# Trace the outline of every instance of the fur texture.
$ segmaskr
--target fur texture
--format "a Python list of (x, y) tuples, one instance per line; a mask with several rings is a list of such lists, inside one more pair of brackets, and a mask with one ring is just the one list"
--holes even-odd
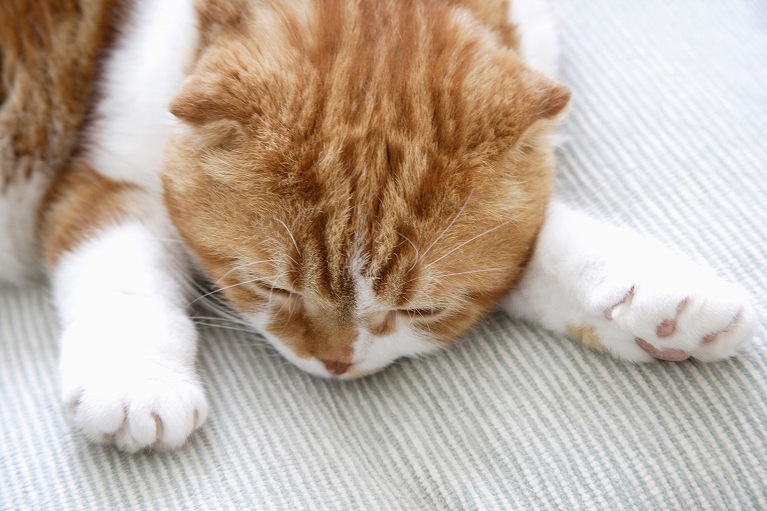
[(518, 278), (540, 225), (551, 185), (551, 149), (545, 136), (549, 120), (561, 111), (569, 97), (567, 90), (524, 66), (503, 36), (514, 32), (507, 24), (503, 32), (479, 23), (469, 11), (440, 2), (337, 2), (306, 4), (292, 3), (267, 7), (256, 4), (238, 9), (239, 17), (232, 21), (208, 4), (201, 17), (206, 20), (197, 65), (169, 109), (181, 121), (168, 140), (164, 182), (165, 198), (171, 218), (202, 266), (231, 304), (258, 319), (258, 324), (302, 359), (356, 366), (365, 371), (380, 368), (366, 362), (354, 344), (401, 325), (436, 342), (454, 339), (494, 304)]
[(16, 282), (38, 275), (41, 269), (35, 236), (37, 208), (50, 183), (66, 165), (77, 145), (79, 129), (95, 98), (93, 84), (98, 68), (97, 56), (112, 44), (123, 6), (118, 0), (47, 0), (43, 2), (32, 0), (0, 2), (0, 192), (4, 198), (0, 202), (0, 278)]
[[(380, 370), (398, 358), (431, 352), (471, 327), (515, 285), (504, 304), (509, 312), (581, 338), (587, 344), (629, 360), (730, 357), (749, 337), (753, 316), (743, 291), (695, 268), (677, 280), (659, 277), (665, 250), (549, 204), (554, 164), (549, 135), (571, 94), (533, 67), (554, 73), (557, 47), (548, 9), (528, 0), (512, 7), (505, 0), (136, 0), (126, 12), (112, 2), (47, 0), (1, 11), (0, 174), (4, 182), (0, 211), (25, 241), (2, 242), (1, 248), (20, 274), (35, 240), (42, 251), (62, 324), (61, 373), (64, 399), (77, 427), (93, 440), (115, 443), (122, 449), (176, 448), (204, 421), (208, 408), (194, 365), (197, 337), (187, 309), (200, 298), (189, 284), (196, 267), (212, 285), (211, 295), (224, 299), (246, 326), (259, 330), (290, 362), (322, 377), (351, 378)], [(631, 252), (645, 255), (635, 275), (625, 261)], [(76, 50), (59, 59), (60, 46), (70, 42)], [(44, 28), (42, 38), (26, 28), (29, 21)], [(521, 29), (508, 17), (511, 11), (525, 24)], [(110, 50), (110, 34), (123, 34)], [(99, 91), (91, 86), (98, 72)]]

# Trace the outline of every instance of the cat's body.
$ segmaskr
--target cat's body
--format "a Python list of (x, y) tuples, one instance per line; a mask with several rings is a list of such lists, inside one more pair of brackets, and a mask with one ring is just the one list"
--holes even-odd
[[(195, 298), (188, 281), (197, 265), (223, 296), (287, 358), (306, 371), (325, 377), (357, 377), (379, 370), (400, 357), (428, 353), (461, 334), (516, 286), (501, 304), (513, 314), (583, 339), (586, 344), (629, 360), (698, 358), (711, 361), (732, 355), (751, 335), (753, 320), (746, 293), (642, 238), (599, 224), (550, 201), (553, 164), (549, 133), (569, 98), (567, 90), (524, 64), (555, 73), (556, 41), (546, 4), (433, 0), (238, 1), (136, 0), (120, 24), (104, 14), (112, 2), (81, 2), (100, 28), (89, 31), (92, 48), (107, 45), (114, 24), (123, 28), (101, 70), (98, 91), (78, 146), (66, 138), (56, 154), (74, 150), (71, 161), (31, 152), (27, 161), (6, 150), (0, 171), (4, 185), (0, 203), (7, 233), (0, 245), (0, 262), (12, 277), (34, 274), (33, 249), (39, 246), (50, 275), (63, 329), (61, 363), (63, 394), (78, 427), (92, 439), (116, 442), (121, 448), (176, 447), (204, 420), (208, 408), (194, 365), (196, 334), (186, 308)], [(20, 94), (4, 50), (3, 121)], [(78, 63), (84, 88), (97, 70)], [(18, 142), (0, 131), (1, 150)], [(70, 125), (86, 111), (69, 108)], [(8, 134), (24, 122), (0, 124)]]

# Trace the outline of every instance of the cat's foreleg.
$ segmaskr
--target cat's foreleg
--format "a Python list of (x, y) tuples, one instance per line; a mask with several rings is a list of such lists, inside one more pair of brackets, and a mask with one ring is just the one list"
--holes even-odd
[(650, 361), (656, 359), (678, 361), (691, 357), (704, 361), (714, 361), (729, 357), (753, 337), (756, 320), (747, 292), (741, 287), (719, 278), (709, 269), (701, 266), (654, 241), (627, 230), (594, 220), (555, 201), (550, 206), (532, 258), (518, 286), (502, 301), (502, 307), (512, 315), (579, 339), (587, 345), (610, 353), (617, 358), (637, 362)]
[(49, 263), (55, 304), (62, 326), (60, 365), (63, 398), (77, 427), (93, 441), (114, 443), (121, 449), (135, 451), (144, 448), (170, 449), (183, 445), (187, 438), (206, 419), (208, 408), (201, 382), (195, 370), (197, 333), (185, 310), (188, 299), (179, 273), (185, 271), (186, 261), (180, 246), (163, 239), (163, 233), (146, 207), (147, 201), (141, 189), (112, 182), (104, 186), (104, 179), (94, 172), (83, 179), (72, 178), (64, 191), (66, 195), (49, 208), (43, 239)]

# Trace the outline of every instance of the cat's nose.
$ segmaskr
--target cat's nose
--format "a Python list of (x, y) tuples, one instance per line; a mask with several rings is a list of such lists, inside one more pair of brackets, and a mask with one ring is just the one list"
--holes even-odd
[(325, 366), (326, 370), (332, 374), (337, 375), (342, 375), (350, 368), (352, 364), (339, 361), (335, 360), (330, 360), (320, 359)]

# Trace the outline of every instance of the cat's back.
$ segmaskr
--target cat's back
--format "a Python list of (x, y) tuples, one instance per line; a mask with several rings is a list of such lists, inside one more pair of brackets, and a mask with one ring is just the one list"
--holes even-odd
[(50, 181), (68, 160), (76, 147), (78, 130), (89, 108), (92, 86), (98, 67), (98, 54), (109, 42), (113, 34), (111, 29), (122, 12), (120, 0), (20, 0), (0, 2), (0, 160), (0, 280), (18, 281), (37, 273), (34, 256), (35, 211)]
[(0, 281), (21, 282), (40, 273), (36, 236), (38, 214), (51, 183), (60, 177), (74, 156), (94, 161), (101, 172), (115, 178), (144, 183), (151, 180), (159, 165), (168, 100), (183, 78), (178, 47), (182, 43), (179, 31), (193, 27), (192, 0), (21, 0), (0, 3), (0, 210)]

